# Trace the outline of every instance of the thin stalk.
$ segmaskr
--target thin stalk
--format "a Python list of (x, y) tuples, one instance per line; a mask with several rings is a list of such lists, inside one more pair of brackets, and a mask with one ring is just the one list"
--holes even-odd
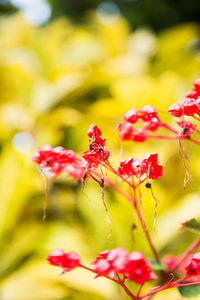
[(200, 246), (200, 234), (197, 238), (189, 247), (185, 252), (179, 259), (174, 267), (171, 271), (172, 272), (176, 271), (179, 266), (184, 262), (197, 247)]
[(194, 128), (195, 131), (200, 134), (200, 130), (196, 128)]
[(199, 121), (200, 121), (200, 119), (197, 117), (193, 115), (192, 117)]
[(172, 132), (173, 133), (178, 134), (178, 132), (166, 124), (161, 122), (161, 125), (160, 126)]
[(148, 138), (157, 139), (166, 139), (175, 140), (180, 138), (177, 136), (171, 136), (157, 135), (147, 135)]
[[(128, 289), (128, 288), (123, 281), (119, 279), (120, 280), (118, 280), (114, 278), (110, 278), (110, 277), (106, 275), (102, 275), (102, 277), (106, 278), (112, 281), (113, 281), (121, 286), (129, 297), (133, 300), (139, 299)], [(86, 270), (96, 274), (97, 275), (96, 271), (95, 273), (95, 270), (92, 269), (85, 266), (81, 264), (78, 266)]]
[(139, 298), (139, 299), (143, 299), (144, 298), (155, 294), (159, 292), (167, 289), (176, 287), (189, 286), (196, 285), (200, 284), (200, 281), (194, 282), (179, 283), (181, 282), (187, 279), (185, 278), (187, 277), (184, 277), (180, 279), (175, 281), (171, 281), (165, 285), (161, 287), (157, 287), (153, 288), (145, 294), (141, 295)]
[[(137, 202), (135, 198), (135, 197), (130, 196), (125, 193), (115, 184), (111, 181), (106, 178), (104, 178), (105, 182), (105, 184), (112, 186), (116, 191), (131, 203), (136, 211), (138, 217), (144, 232), (149, 245), (155, 258), (156, 262), (160, 264), (160, 259), (156, 250), (154, 246), (150, 236), (146, 225), (143, 217), (138, 207)], [(95, 174), (97, 174), (96, 172)]]
[(150, 236), (146, 225), (142, 214), (141, 213), (138, 207), (138, 205), (136, 201), (135, 200), (136, 205), (134, 205), (140, 222), (144, 232), (147, 240), (154, 256), (156, 261), (156, 262), (160, 264), (160, 259), (156, 250), (154, 246)]
[(194, 139), (190, 138), (191, 139), (187, 139), (190, 141), (199, 145), (200, 145), (200, 141), (198, 141)]
[(139, 297), (141, 291), (144, 284), (145, 283), (141, 284), (137, 294), (137, 297)]

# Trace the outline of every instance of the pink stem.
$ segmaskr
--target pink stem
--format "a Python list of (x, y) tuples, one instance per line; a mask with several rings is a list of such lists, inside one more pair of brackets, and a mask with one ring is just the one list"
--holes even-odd
[(178, 132), (166, 124), (161, 122), (160, 126), (176, 134), (178, 134)]
[(174, 267), (171, 271), (173, 272), (177, 270), (177, 269), (190, 255), (200, 244), (200, 234), (197, 238), (181, 257), (179, 259)]
[(140, 294), (140, 293), (144, 284), (145, 283), (141, 284), (137, 294), (138, 299)]
[(194, 139), (190, 138), (191, 139), (187, 139), (190, 141), (199, 145), (200, 145), (200, 141), (198, 141)]
[(200, 134), (200, 130), (196, 128), (194, 128), (195, 131)]
[(135, 209), (140, 222), (146, 237), (153, 254), (158, 264), (159, 262), (160, 264), (160, 260), (157, 252), (154, 246), (150, 236), (146, 225), (143, 217), (139, 209), (138, 210), (138, 205), (136, 199), (126, 194), (118, 187), (113, 183), (107, 179), (104, 181), (108, 183), (107, 184), (111, 186), (120, 194), (132, 204)]
[[(133, 300), (137, 299), (136, 295), (135, 297), (134, 295), (128, 288), (123, 281), (119, 279), (120, 280), (118, 280), (114, 278), (110, 278), (109, 276), (105, 275), (101, 275), (101, 276), (110, 280), (113, 281), (121, 286), (129, 297)], [(95, 270), (92, 269), (85, 266), (81, 264), (78, 266), (86, 270), (96, 274), (97, 275), (96, 271), (95, 273)]]
[[(126, 194), (115, 184), (111, 181), (106, 178), (104, 178), (105, 182), (105, 184), (112, 186), (115, 190), (131, 203), (135, 209), (140, 222), (146, 237), (153, 254), (158, 264), (159, 262), (160, 264), (160, 260), (157, 252), (154, 246), (150, 236), (146, 225), (143, 217), (139, 209), (138, 210), (138, 205), (136, 199)], [(99, 176), (101, 175), (96, 172), (94, 173)]]
[(166, 139), (175, 140), (181, 138), (177, 136), (172, 137), (172, 136), (157, 135), (156, 135), (147, 135), (148, 138), (157, 139)]
[(200, 119), (197, 117), (193, 115), (192, 117), (199, 121), (200, 121)]
[[(170, 281), (165, 285), (161, 287), (157, 287), (153, 288), (148, 292), (147, 293), (140, 296), (139, 298), (141, 299), (157, 293), (164, 290), (175, 287), (184, 286), (184, 282), (182, 285), (178, 284), (186, 279), (186, 276), (184, 276), (184, 277), (175, 281)], [(185, 283), (185, 284), (189, 285), (193, 285), (192, 284)], [(193, 283), (194, 286), (195, 284)], [(198, 284), (197, 282), (196, 284)]]
[(174, 287), (178, 287), (187, 286), (199, 285), (200, 283), (200, 281), (196, 281), (198, 282), (192, 282), (179, 284), (175, 284)]

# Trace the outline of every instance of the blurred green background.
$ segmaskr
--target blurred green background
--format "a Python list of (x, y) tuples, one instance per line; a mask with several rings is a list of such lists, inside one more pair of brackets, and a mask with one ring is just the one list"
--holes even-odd
[[(1, 193), (0, 210), (0, 296), (1, 300), (75, 300), (79, 299), (110, 300), (128, 299), (120, 289), (105, 279), (94, 280), (92, 275), (79, 269), (60, 277), (59, 270), (48, 265), (44, 259), (50, 251), (58, 247), (78, 252), (85, 264), (89, 264), (100, 251), (118, 246), (122, 246), (130, 251), (137, 249), (143, 251), (148, 258), (152, 256), (137, 220), (128, 203), (110, 189), (106, 188), (105, 197), (113, 227), (112, 238), (108, 241), (109, 229), (99, 188), (94, 182), (87, 182), (85, 188), (62, 176), (50, 183), (47, 216), (46, 222), (42, 221), (42, 210), (44, 199), (44, 183), (31, 158), (33, 151), (42, 144), (60, 145), (80, 153), (88, 148), (87, 129), (92, 122), (101, 128), (111, 154), (111, 160), (114, 166), (118, 165), (120, 148), (116, 127), (121, 120), (123, 112), (132, 107), (140, 108), (146, 104), (152, 104), (159, 112), (159, 116), (164, 120), (173, 124), (174, 120), (167, 115), (166, 111), (170, 104), (181, 99), (191, 87), (194, 80), (200, 76), (200, 39), (199, 35), (200, 1), (175, 1), (141, 0), (107, 1), (78, 0), (74, 1), (14, 0), (10, 1), (0, 0), (0, 102), (0, 189)], [(161, 255), (168, 253), (179, 254), (195, 239), (195, 234), (180, 230), (180, 223), (194, 217), (200, 217), (199, 181), (200, 172), (199, 147), (185, 144), (186, 153), (190, 159), (188, 163), (192, 178), (184, 190), (183, 185), (184, 173), (178, 144), (172, 141), (150, 141), (144, 144), (125, 143), (123, 158), (131, 156), (141, 158), (148, 152), (159, 153), (160, 162), (164, 165), (165, 176), (153, 184), (153, 190), (159, 201), (156, 234), (153, 229), (154, 200), (148, 191), (143, 190), (143, 211), (150, 231)], [(159, 295), (154, 299), (181, 299), (176, 290), (172, 290)], [(133, 223), (138, 227), (131, 235), (131, 227)]]

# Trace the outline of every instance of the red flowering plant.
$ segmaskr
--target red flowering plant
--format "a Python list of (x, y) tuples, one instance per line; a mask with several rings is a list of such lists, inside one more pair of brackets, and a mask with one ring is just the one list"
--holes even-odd
[[(101, 130), (95, 125), (91, 125), (88, 130), (89, 144), (89, 149), (79, 157), (71, 150), (67, 150), (60, 146), (53, 148), (48, 145), (40, 147), (33, 155), (32, 159), (39, 166), (43, 173), (53, 179), (62, 173), (66, 174), (75, 180), (81, 180), (84, 184), (86, 180), (93, 180), (98, 183), (103, 193), (105, 184), (111, 187), (132, 206), (136, 213), (143, 230), (149, 246), (152, 252), (154, 262), (148, 261), (141, 252), (135, 249), (130, 253), (126, 250), (120, 247), (100, 252), (92, 262), (93, 267), (88, 267), (83, 264), (78, 254), (74, 252), (65, 253), (63, 249), (55, 249), (48, 255), (47, 259), (50, 264), (61, 268), (61, 273), (63, 274), (77, 268), (82, 268), (93, 273), (95, 278), (104, 277), (114, 282), (122, 287), (127, 295), (132, 299), (142, 299), (148, 297), (149, 299), (159, 292), (171, 288), (178, 287), (181, 294), (186, 297), (194, 296), (200, 293), (199, 287), (200, 283), (200, 252), (193, 254), (200, 244), (200, 234), (197, 238), (182, 255), (176, 257), (170, 254), (162, 258), (159, 255), (149, 233), (141, 208), (141, 193), (140, 189), (142, 185), (151, 190), (151, 181), (163, 177), (163, 168), (158, 159), (158, 154), (148, 154), (142, 159), (138, 159), (133, 157), (120, 161), (118, 167), (113, 167), (109, 160), (110, 153), (105, 147), (106, 139), (102, 137)], [(133, 108), (123, 114), (124, 122), (118, 126), (119, 138), (123, 141), (128, 141), (143, 142), (147, 139), (169, 139), (181, 141), (185, 139), (189, 141), (200, 145), (200, 142), (192, 137), (194, 132), (200, 133), (191, 120), (185, 119), (188, 117), (196, 119), (200, 121), (200, 78), (194, 84), (193, 90), (188, 93), (183, 101), (177, 104), (173, 104), (168, 110), (169, 114), (179, 119), (176, 124), (177, 128), (173, 128), (160, 120), (156, 111), (151, 105), (147, 105), (139, 111)], [(200, 224), (194, 219), (182, 224), (196, 232), (200, 233)], [(145, 293), (141, 294), (145, 282), (155, 280), (155, 286)], [(171, 135), (158, 135), (154, 133), (160, 128), (164, 128)], [(130, 289), (126, 283), (133, 282), (139, 285), (137, 291)], [(109, 176), (110, 172), (120, 179), (120, 184), (116, 184)], [(135, 124), (139, 122), (142, 126), (139, 128), (135, 128)], [(125, 185), (128, 189), (122, 189), (121, 185)], [(103, 196), (105, 208), (107, 209)], [(107, 172), (102, 172), (104, 168)]]

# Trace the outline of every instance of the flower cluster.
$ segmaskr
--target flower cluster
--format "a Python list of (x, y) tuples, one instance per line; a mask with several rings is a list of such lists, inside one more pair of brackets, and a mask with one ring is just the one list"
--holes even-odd
[(144, 282), (155, 279), (157, 278), (154, 272), (150, 269), (150, 265), (144, 257), (142, 253), (138, 251), (134, 251), (130, 254), (122, 248), (116, 248), (109, 251), (105, 251), (100, 253), (98, 257), (92, 262), (95, 266), (95, 271), (97, 274), (97, 276), (107, 276), (112, 278), (116, 275), (123, 274), (125, 278), (127, 278), (131, 281), (133, 281), (139, 284), (144, 284)]
[[(139, 111), (133, 108), (124, 113), (123, 117), (124, 121), (122, 124), (119, 124), (118, 128), (120, 140), (124, 141), (128, 141), (144, 142), (147, 138), (162, 139), (182, 139), (186, 138), (190, 139), (191, 135), (194, 131), (200, 132), (192, 122), (185, 119), (186, 115), (192, 117), (200, 121), (200, 78), (194, 82), (194, 88), (188, 93), (186, 95), (185, 99), (179, 103), (172, 104), (168, 110), (169, 114), (175, 117), (182, 118), (181, 121), (177, 122), (179, 129), (175, 129), (166, 124), (160, 120), (155, 109), (150, 105), (146, 105)], [(163, 128), (169, 131), (175, 135), (172, 136), (151, 134), (151, 132), (156, 132), (159, 128)], [(134, 125), (139, 121), (141, 126), (134, 129)], [(200, 145), (200, 142), (193, 139), (190, 140), (195, 143)]]
[(101, 132), (99, 128), (95, 125), (91, 125), (89, 129), (88, 128), (89, 144), (89, 150), (85, 151), (82, 155), (82, 157), (87, 163), (87, 169), (88, 171), (95, 170), (98, 166), (101, 161), (107, 161), (109, 157), (109, 152), (105, 147), (104, 148), (106, 139), (101, 138)]
[(163, 170), (162, 166), (158, 163), (158, 155), (156, 154), (147, 154), (142, 160), (130, 158), (122, 161), (121, 160), (120, 165), (116, 171), (118, 173), (125, 179), (130, 178), (128, 177), (133, 176), (135, 175), (140, 180), (141, 176), (146, 175), (147, 180), (148, 179), (156, 179), (162, 176), (163, 174)]
[(32, 155), (32, 160), (43, 168), (44, 168), (50, 173), (52, 177), (56, 177), (57, 176), (63, 171), (66, 166), (75, 162), (76, 160), (75, 153), (71, 150), (66, 150), (62, 147), (60, 146), (53, 148), (49, 145), (45, 145), (41, 147)]
[[(130, 254), (124, 249), (119, 247), (99, 253), (98, 257), (93, 260), (94, 269), (86, 268), (96, 274), (96, 278), (102, 276), (112, 279), (116, 276), (117, 279), (121, 273), (124, 277), (124, 278), (137, 283), (138, 284), (144, 284), (144, 282), (155, 279), (157, 278), (156, 274), (151, 270), (149, 262), (147, 261), (142, 253), (138, 251), (134, 251)], [(57, 266), (62, 269), (62, 274), (71, 270), (77, 267), (87, 268), (80, 264), (80, 259), (79, 255), (74, 252), (65, 253), (62, 249), (56, 249), (48, 255), (47, 259), (51, 265)]]
[(42, 169), (47, 171), (51, 178), (54, 178), (61, 174), (62, 171), (66, 172), (70, 176), (74, 179), (78, 179), (82, 178), (87, 171), (91, 171), (96, 169), (101, 161), (107, 161), (109, 157), (109, 152), (105, 147), (104, 149), (106, 139), (101, 138), (101, 132), (99, 128), (95, 125), (91, 125), (88, 131), (89, 141), (89, 150), (82, 153), (81, 158), (76, 157), (74, 151), (70, 150), (66, 150), (60, 146), (53, 148), (49, 145), (42, 146), (33, 154), (32, 159), (35, 163), (39, 165)]
[(186, 94), (186, 98), (182, 101), (179, 103), (172, 104), (168, 110), (168, 111), (171, 115), (175, 117), (190, 116), (194, 116), (195, 114), (200, 115), (200, 78), (194, 82), (194, 88)]
[[(147, 139), (148, 135), (146, 131), (156, 131), (158, 127), (162, 127), (162, 123), (158, 118), (156, 110), (150, 105), (146, 105), (139, 111), (133, 108), (124, 113), (124, 123), (123, 123), (118, 126), (119, 136), (122, 141), (127, 140), (131, 140), (139, 142), (143, 142)], [(139, 120), (143, 121), (142, 122), (143, 128), (133, 128), (133, 124), (134, 124)]]
[(48, 255), (47, 259), (50, 264), (62, 268), (62, 274), (71, 270), (79, 266), (80, 264), (80, 258), (78, 254), (74, 252), (65, 253), (63, 249), (59, 249), (59, 248), (54, 250)]

